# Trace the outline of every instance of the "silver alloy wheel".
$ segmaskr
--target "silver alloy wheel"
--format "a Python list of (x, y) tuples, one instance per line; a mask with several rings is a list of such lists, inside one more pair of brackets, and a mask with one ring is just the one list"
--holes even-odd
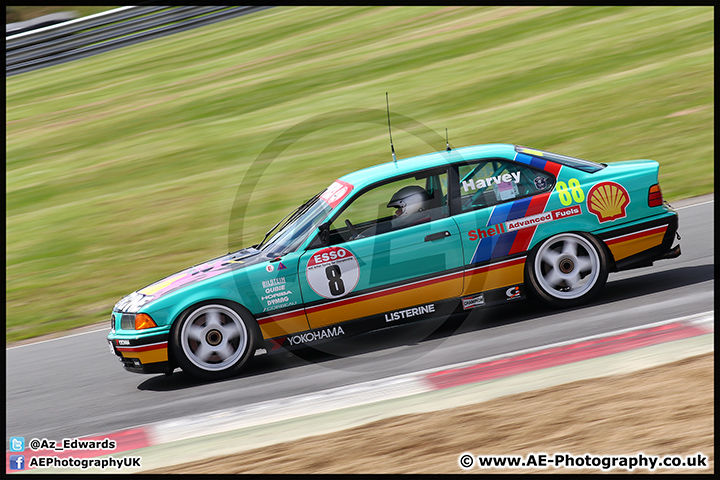
[(203, 306), (192, 312), (183, 324), (180, 334), (181, 347), (186, 358), (196, 366), (205, 371), (219, 371), (231, 367), (243, 356), (248, 347), (248, 332), (245, 324), (239, 314), (230, 308), (223, 305), (214, 304)]
[(565, 300), (576, 299), (584, 295), (592, 289), (601, 274), (601, 260), (595, 247), (585, 238), (578, 234), (560, 234), (544, 244), (538, 251), (533, 265), (535, 276), (540, 287), (549, 295), (556, 298)]

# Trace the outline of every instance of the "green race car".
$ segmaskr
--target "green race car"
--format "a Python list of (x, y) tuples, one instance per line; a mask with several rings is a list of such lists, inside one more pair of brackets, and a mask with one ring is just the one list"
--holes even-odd
[(273, 228), (261, 243), (197, 265), (136, 291), (120, 300), (113, 309), (108, 342), (127, 370), (142, 373), (172, 372), (177, 366), (197, 378), (216, 379), (236, 374), (260, 348), (272, 352), (419, 320), (465, 312), (530, 296), (555, 307), (575, 306), (590, 300), (602, 289), (610, 272), (652, 265), (653, 261), (680, 256), (680, 246), (672, 246), (678, 227), (678, 214), (663, 200), (658, 181), (659, 163), (648, 159), (603, 164), (508, 144), (493, 144), (443, 151), (386, 163), (345, 175), (309, 200)]

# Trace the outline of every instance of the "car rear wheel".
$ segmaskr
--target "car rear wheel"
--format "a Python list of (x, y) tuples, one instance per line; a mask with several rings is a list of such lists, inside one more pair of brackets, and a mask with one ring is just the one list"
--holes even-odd
[(206, 380), (213, 380), (227, 377), (236, 373), (247, 364), (254, 354), (257, 338), (256, 325), (250, 313), (241, 307), (220, 302), (210, 302), (193, 307), (184, 312), (175, 324), (171, 336), (173, 353), (177, 362), (182, 369), (192, 376)]
[(569, 307), (587, 302), (601, 290), (606, 282), (608, 274), (608, 262), (606, 252), (598, 240), (591, 236), (573, 233), (563, 233), (552, 237), (539, 244), (531, 253), (526, 264), (526, 278), (530, 291), (543, 302), (554, 307)]

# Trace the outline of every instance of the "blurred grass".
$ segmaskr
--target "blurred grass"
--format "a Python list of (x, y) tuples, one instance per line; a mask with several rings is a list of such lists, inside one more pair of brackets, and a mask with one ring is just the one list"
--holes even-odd
[[(237, 194), (251, 199), (243, 231), (245, 245), (252, 245), (290, 209), (346, 172), (391, 160), (387, 130), (384, 126), (385, 91), (389, 91), (391, 110), (419, 121), (443, 135), (448, 127), (451, 146), (499, 142), (514, 143), (603, 162), (641, 158), (659, 160), (662, 191), (668, 201), (713, 192), (714, 118), (714, 17), (712, 7), (279, 7), (69, 63), (6, 78), (6, 124), (7, 342), (106, 320), (114, 303), (123, 295), (175, 271), (227, 251), (231, 210)], [(281, 133), (302, 121), (343, 108), (378, 109), (378, 123), (341, 124), (309, 134), (287, 148), (266, 170), (253, 193), (238, 188), (250, 164)], [(410, 132), (392, 130), (398, 159), (444, 148), (444, 144), (428, 145)]]

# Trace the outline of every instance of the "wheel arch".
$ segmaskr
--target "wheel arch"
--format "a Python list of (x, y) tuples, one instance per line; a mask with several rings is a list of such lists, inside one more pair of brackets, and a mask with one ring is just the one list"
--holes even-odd
[(254, 316), (245, 305), (249, 302), (236, 290), (228, 288), (224, 285), (213, 285), (201, 284), (199, 285), (192, 285), (187, 288), (183, 288), (168, 294), (152, 302), (144, 313), (149, 313), (158, 323), (171, 327), (171, 330), (177, 319), (189, 309), (203, 302), (212, 301), (224, 301), (232, 303), (246, 309), (254, 320)]
[(538, 250), (543, 243), (550, 238), (559, 234), (568, 233), (589, 236), (593, 237), (602, 247), (608, 260), (608, 268), (611, 272), (615, 270), (615, 260), (609, 248), (603, 239), (593, 231), (583, 230), (570, 230), (568, 231), (563, 231), (548, 233), (541, 237), (533, 237), (531, 242), (527, 251), (527, 257), (529, 258), (531, 254)]
[(616, 262), (613, 254), (609, 247), (603, 239), (597, 235), (596, 235), (591, 232), (586, 232), (595, 238), (602, 247), (605, 253), (607, 260), (607, 267), (609, 272), (617, 272)]

